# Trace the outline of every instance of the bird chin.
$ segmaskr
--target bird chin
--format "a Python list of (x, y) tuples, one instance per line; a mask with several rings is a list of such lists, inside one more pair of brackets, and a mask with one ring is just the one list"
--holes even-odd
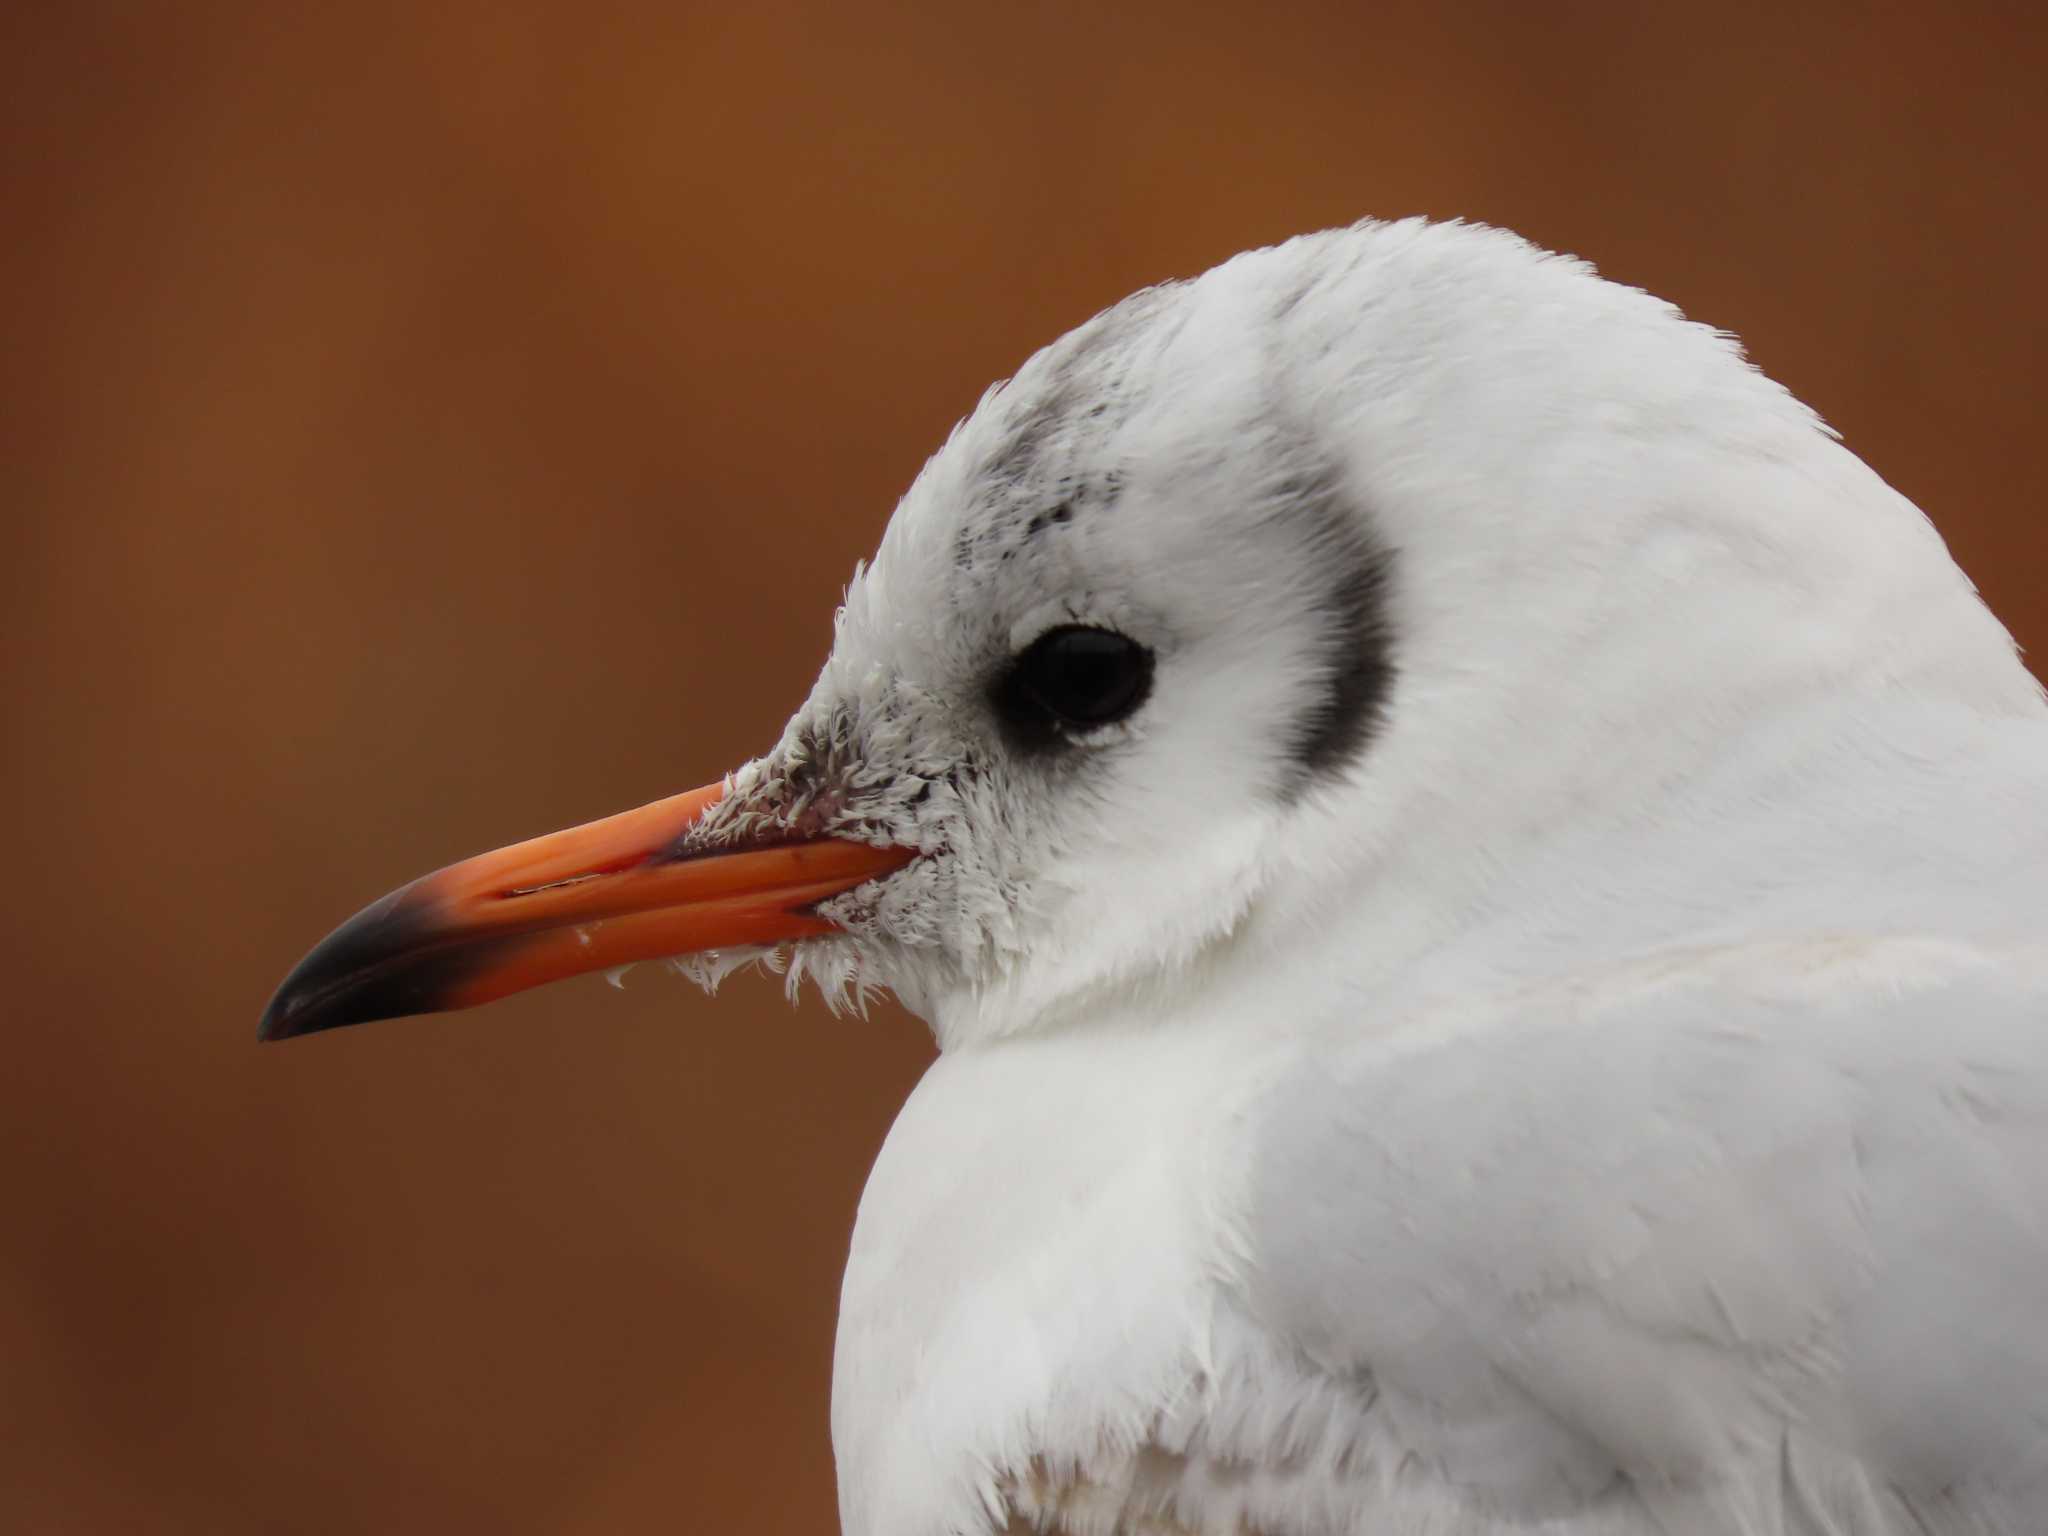
[(726, 978), (739, 971), (754, 967), (782, 978), (787, 996), (794, 1003), (805, 981), (814, 984), (824, 1002), (835, 1015), (853, 1013), (864, 1017), (873, 998), (890, 987), (878, 973), (866, 946), (853, 936), (837, 934), (791, 943), (710, 950), (676, 957), (668, 963), (681, 975), (713, 994)]

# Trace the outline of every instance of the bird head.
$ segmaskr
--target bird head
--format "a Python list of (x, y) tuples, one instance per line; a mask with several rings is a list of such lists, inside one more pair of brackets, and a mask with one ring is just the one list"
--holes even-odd
[(773, 749), (706, 789), (452, 866), (383, 898), (327, 938), (287, 979), (264, 1018), (266, 1038), (469, 1004), (582, 971), (665, 957), (708, 984), (744, 962), (769, 957), (837, 997), (890, 987), (952, 1044), (1045, 1025), (1108, 991), (1171, 994), (1244, 948), (1285, 943), (1357, 891), (1373, 893), (1391, 931), (1446, 924), (1485, 901), (1505, 858), (1587, 808), (1624, 818), (1761, 710), (1861, 684), (2029, 690), (2015, 664), (1991, 683), (1977, 660), (2011, 648), (1922, 519), (1719, 335), (1647, 296), (1493, 229), (1406, 221), (1308, 236), (1123, 301), (1048, 347), (986, 397), (919, 474), (846, 596), (824, 671)]

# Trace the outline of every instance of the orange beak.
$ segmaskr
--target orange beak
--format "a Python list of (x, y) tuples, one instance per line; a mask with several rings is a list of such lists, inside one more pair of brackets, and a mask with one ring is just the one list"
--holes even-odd
[(390, 893), (344, 923), (310, 952), (281, 984), (263, 1014), (258, 1037), (272, 1041), (371, 1020), (468, 1007), (578, 973), (709, 949), (781, 942), (833, 932), (815, 905), (909, 863), (914, 851), (831, 839), (766, 838), (707, 851), (686, 846), (686, 833), (722, 795), (722, 785), (710, 785), (627, 812), (456, 863)]

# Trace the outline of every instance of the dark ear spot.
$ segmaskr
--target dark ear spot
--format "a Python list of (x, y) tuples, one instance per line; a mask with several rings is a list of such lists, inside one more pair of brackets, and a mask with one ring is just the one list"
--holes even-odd
[(1391, 561), (1383, 554), (1353, 556), (1340, 566), (1314, 612), (1322, 629), (1325, 670), (1320, 692), (1298, 719), (1289, 758), (1306, 778), (1336, 774), (1362, 754), (1374, 731), (1393, 679), (1393, 665), (1384, 616)]
[(1341, 477), (1334, 468), (1323, 468), (1287, 481), (1276, 501), (1275, 520), (1292, 524), (1291, 535), (1307, 542), (1315, 590), (1309, 604), (1315, 637), (1313, 658), (1318, 672), (1313, 694), (1293, 722), (1286, 751), (1290, 773), (1282, 795), (1295, 799), (1313, 780), (1339, 775), (1363, 755), (1380, 721), (1396, 673), (1389, 609), (1394, 562), (1391, 552), (1373, 543), (1367, 518), (1347, 504)]

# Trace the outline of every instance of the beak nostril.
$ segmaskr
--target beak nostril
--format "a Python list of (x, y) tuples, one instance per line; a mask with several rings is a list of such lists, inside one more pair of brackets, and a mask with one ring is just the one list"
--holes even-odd
[(602, 878), (608, 871), (592, 871), (530, 886), (507, 889), (497, 893), (497, 900), (508, 900), (545, 893), (585, 883)]
[(506, 887), (492, 893), (496, 900), (507, 900), (549, 893), (626, 873), (663, 860), (660, 856), (651, 857), (643, 853), (635, 853), (595, 863), (555, 878), (535, 880), (532, 884)]

